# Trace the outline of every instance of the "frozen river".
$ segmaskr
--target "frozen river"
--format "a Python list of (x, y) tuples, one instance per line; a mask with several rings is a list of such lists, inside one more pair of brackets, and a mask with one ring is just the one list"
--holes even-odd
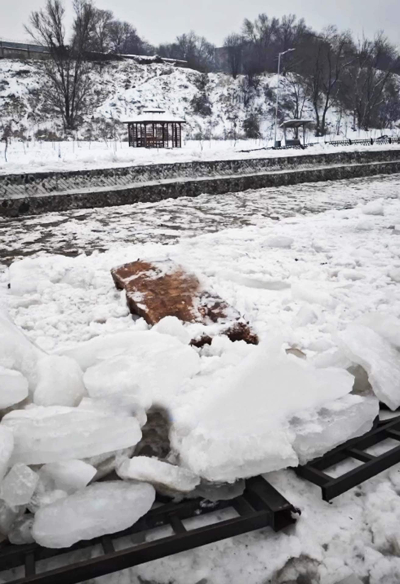
[(74, 256), (82, 252), (90, 253), (95, 250), (104, 251), (118, 244), (139, 244), (151, 242), (168, 244), (175, 243), (180, 239), (192, 237), (205, 233), (212, 233), (231, 227), (261, 226), (270, 220), (277, 220), (297, 214), (317, 213), (333, 209), (345, 209), (378, 198), (396, 198), (400, 192), (400, 174), (331, 182), (317, 183), (265, 189), (220, 195), (202, 195), (196, 198), (183, 197), (176, 200), (171, 199), (157, 203), (130, 205), (82, 210), (74, 210), (16, 219), (0, 218), (0, 262), (10, 264), (14, 259), (43, 253), (60, 254)]

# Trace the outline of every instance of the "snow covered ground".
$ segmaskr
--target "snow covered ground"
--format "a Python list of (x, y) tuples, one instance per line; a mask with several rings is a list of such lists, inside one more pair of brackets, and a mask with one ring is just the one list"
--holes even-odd
[[(97, 354), (101, 362), (93, 361), (93, 345), (78, 345), (84, 340), (102, 344), (106, 334), (148, 331), (143, 319), (133, 320), (126, 309), (124, 294), (115, 289), (109, 272), (112, 267), (137, 259), (171, 259), (204, 276), (212, 287), (250, 321), (265, 346), (292, 346), (306, 353), (308, 365), (295, 365), (301, 369), (335, 367), (326, 376), (345, 369), (352, 360), (370, 367), (381, 388), (398, 389), (394, 347), (400, 346), (400, 175), (386, 177), (286, 187), (214, 197), (210, 195), (152, 204), (69, 212), (0, 222), (3, 246), (11, 250), (2, 254), (4, 262), (16, 259), (9, 269), (4, 266), (0, 279), (0, 303), (7, 305), (12, 318), (41, 349), (75, 358), (86, 372), (83, 378), (90, 392), (91, 383), (99, 392), (108, 382), (102, 366), (109, 358), (115, 366), (128, 356), (104, 346)], [(303, 512), (296, 525), (280, 535), (263, 530), (158, 561), (97, 580), (103, 584), (132, 584), (138, 581), (160, 584), (254, 584), (304, 582), (311, 584), (335, 584), (353, 573), (369, 584), (394, 584), (400, 581), (400, 469), (395, 467), (328, 504), (321, 500), (319, 489), (301, 480), (290, 471), (270, 472), (266, 478)], [(175, 427), (174, 440), (182, 445), (192, 423), (202, 427), (201, 413), (218, 405), (218, 386), (227, 391), (226, 381), (253, 357), (257, 349), (224, 339), (203, 350), (198, 359), (183, 358), (185, 383), (177, 393), (174, 382), (163, 373), (170, 357), (160, 364), (165, 393), (157, 396), (172, 407)], [(143, 361), (160, 355), (164, 342), (186, 351), (185, 341), (198, 325), (180, 327), (168, 322), (157, 326), (157, 346), (149, 353), (145, 345), (130, 348)], [(358, 334), (347, 334), (356, 321), (379, 337), (383, 347), (374, 362), (354, 345)], [(130, 371), (154, 396), (160, 388), (152, 372)], [(77, 417), (100, 416), (87, 403), (74, 410)], [(347, 399), (344, 380), (336, 389), (336, 399)], [(228, 414), (237, 421), (239, 401)], [(25, 423), (14, 414), (7, 425)], [(181, 447), (190, 463), (190, 443)], [(23, 456), (32, 455), (28, 441)], [(50, 446), (40, 443), (46, 457)]]
[[(271, 158), (329, 153), (338, 153), (338, 147), (324, 144), (322, 138), (320, 143), (305, 150), (292, 149), (279, 151), (262, 149), (273, 145), (273, 141), (258, 140), (203, 140), (186, 140), (181, 149), (159, 149), (130, 148), (127, 142), (118, 141), (96, 142), (43, 142), (39, 141), (27, 142), (12, 141), (8, 148), (6, 161), (4, 153), (4, 145), (0, 145), (0, 175), (36, 172), (86, 170), (90, 169), (159, 164), (170, 164), (182, 162), (220, 160), (236, 160), (260, 158)], [(359, 145), (342, 147), (346, 152), (385, 149), (400, 149), (399, 144), (365, 146)], [(370, 137), (371, 133), (360, 133), (363, 135), (354, 134), (354, 139)], [(377, 138), (381, 133), (377, 131), (372, 133)], [(339, 139), (336, 135), (332, 140)]]

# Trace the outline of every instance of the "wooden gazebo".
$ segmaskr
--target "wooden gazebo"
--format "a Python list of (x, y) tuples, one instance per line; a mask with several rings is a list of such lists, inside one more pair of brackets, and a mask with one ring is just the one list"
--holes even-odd
[[(285, 141), (285, 146), (301, 146), (301, 143), (298, 137), (297, 138), (299, 128), (302, 128), (302, 132), (303, 142), (302, 146), (305, 147), (306, 145), (306, 129), (309, 125), (313, 123), (313, 120), (307, 119), (292, 119), (286, 121), (282, 123), (280, 127), (283, 128)], [(296, 138), (291, 139), (287, 138), (287, 129), (294, 129)]]
[(157, 108), (151, 108), (143, 110), (141, 114), (124, 121), (128, 126), (129, 147), (164, 148), (180, 148), (182, 145), (182, 126), (186, 121), (168, 113), (161, 109)]

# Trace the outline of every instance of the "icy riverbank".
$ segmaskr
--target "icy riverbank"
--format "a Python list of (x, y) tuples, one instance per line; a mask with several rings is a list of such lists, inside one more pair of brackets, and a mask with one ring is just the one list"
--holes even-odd
[[(316, 415), (331, 400), (328, 410), (344, 413), (344, 428), (350, 427), (345, 413), (360, 395), (351, 395), (350, 375), (345, 370), (353, 363), (361, 363), (383, 390), (397, 390), (393, 358), (398, 348), (400, 307), (399, 270), (400, 203), (394, 182), (391, 187), (378, 193), (383, 199), (365, 204), (371, 196), (357, 188), (352, 192), (363, 201), (352, 209), (332, 210), (316, 215), (286, 217), (277, 222), (257, 216), (253, 225), (182, 239), (169, 247), (153, 242), (114, 246), (104, 253), (72, 258), (46, 255), (14, 264), (2, 276), (1, 298), (16, 322), (41, 349), (76, 360), (83, 371), (83, 382), (89, 395), (75, 410), (92, 419), (105, 414), (92, 400), (115, 391), (110, 381), (118, 373), (118, 386), (125, 395), (113, 402), (112, 416), (121, 408), (140, 418), (140, 409), (150, 407), (146, 400), (161, 400), (172, 411), (173, 443), (193, 472), (204, 473), (204, 460), (209, 472), (220, 471), (220, 463), (195, 451), (201, 441), (212, 438), (209, 453), (214, 455), (220, 436), (218, 424), (223, 420), (223, 437), (237, 438), (237, 427), (253, 431), (261, 446), (274, 445), (262, 434), (264, 418), (277, 425), (276, 413), (298, 411), (307, 404), (313, 406), (300, 416), (300, 424), (285, 435), (296, 451), (312, 455), (310, 448), (331, 447), (321, 439), (325, 428)], [(400, 576), (398, 522), (400, 514), (398, 471), (397, 467), (328, 505), (320, 500), (318, 490), (284, 470), (267, 476), (303, 514), (296, 527), (279, 536), (263, 531), (159, 561), (106, 579), (102, 582), (135, 582), (136, 576), (161, 583), (196, 584), (202, 580), (211, 584), (246, 581), (252, 584), (289, 582), (301, 575), (316, 583), (333, 584), (353, 572), (375, 584), (397, 582)], [(141, 319), (133, 321), (127, 311), (123, 294), (115, 290), (109, 272), (111, 267), (139, 257), (158, 259), (170, 258), (207, 277), (214, 288), (253, 324), (263, 343), (257, 348), (220, 339), (200, 352), (186, 345), (199, 325), (183, 326), (168, 320), (151, 332)], [(374, 353), (360, 354), (359, 326), (382, 339), (379, 344), (368, 346)], [(277, 408), (283, 395), (275, 395), (270, 412), (260, 388), (274, 396), (274, 388), (286, 388), (282, 407)], [(307, 363), (283, 353), (283, 347), (296, 347), (306, 353)], [(66, 512), (60, 493), (53, 502), (60, 517)], [(226, 455), (246, 445), (235, 441), (224, 445)], [(374, 417), (376, 404), (373, 400), (366, 422)], [(242, 467), (240, 461), (223, 456), (225, 462)], [(318, 438), (300, 430), (316, 428)], [(135, 401), (126, 401), (126, 392), (135, 394)], [(282, 443), (276, 442), (274, 448), (282, 454)], [(299, 396), (293, 386), (293, 376), (298, 382)], [(107, 247), (107, 226), (102, 237)], [(249, 451), (241, 449), (249, 463)], [(267, 452), (258, 452), (264, 460)], [(246, 382), (246, 392), (239, 391)], [(297, 462), (289, 455), (290, 464)]]

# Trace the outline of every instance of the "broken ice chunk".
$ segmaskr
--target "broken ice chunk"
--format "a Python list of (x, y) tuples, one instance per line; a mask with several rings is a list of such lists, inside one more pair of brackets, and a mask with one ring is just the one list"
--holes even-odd
[(17, 518), (21, 516), (25, 511), (25, 506), (17, 507), (11, 507), (5, 503), (5, 501), (0, 500), (0, 534), (7, 536), (9, 532)]
[(400, 319), (394, 317), (394, 315), (377, 312), (364, 315), (358, 319), (357, 324), (360, 324), (369, 327), (397, 348), (400, 349)]
[(84, 397), (78, 407), (80, 410), (93, 411), (97, 411), (104, 414), (122, 416), (135, 417), (138, 421), (141, 427), (145, 424), (147, 419), (145, 410), (139, 398), (133, 394), (129, 393), (120, 392), (114, 394), (108, 395), (102, 399), (95, 399)]
[[(217, 377), (215, 381), (216, 387), (209, 381), (208, 404), (190, 415), (184, 410), (175, 412), (171, 435), (173, 446), (179, 453), (183, 465), (207, 480), (218, 482), (231, 482), (239, 478), (244, 478), (298, 464), (298, 456), (294, 445), (296, 434), (289, 422), (299, 412), (310, 410), (316, 411), (350, 393), (353, 385), (353, 378), (347, 371), (333, 368), (322, 370), (316, 369), (306, 361), (289, 356), (279, 348), (267, 345), (257, 347), (223, 379)], [(320, 423), (314, 435), (315, 446), (318, 447), (319, 438), (323, 436), (324, 426)], [(350, 433), (359, 430), (359, 424), (355, 427), (351, 426)]]
[(283, 248), (290, 249), (294, 243), (294, 239), (290, 237), (284, 236), (277, 235), (273, 236), (269, 236), (265, 241), (265, 245), (268, 247), (275, 248)]
[(400, 405), (400, 353), (385, 339), (368, 327), (361, 325), (350, 325), (347, 329), (339, 334), (344, 350), (349, 358), (356, 363), (362, 366), (367, 371), (369, 380), (373, 390), (378, 398), (393, 410), (397, 409)]
[(43, 466), (40, 472), (54, 481), (55, 487), (68, 493), (72, 493), (79, 489), (86, 487), (96, 474), (97, 471), (95, 467), (87, 463), (80, 460), (69, 460), (69, 461), (49, 463)]
[(12, 455), (14, 447), (14, 439), (12, 431), (8, 427), (7, 429), (4, 425), (0, 425), (0, 484), (9, 466), (10, 459)]
[(190, 492), (198, 485), (200, 481), (199, 477), (188, 470), (156, 459), (143, 456), (138, 456), (124, 461), (117, 470), (117, 474), (123, 479), (131, 479), (148, 482), (154, 485), (155, 487), (160, 486), (169, 490), (179, 492)]
[(157, 323), (152, 329), (152, 331), (162, 334), (169, 335), (177, 338), (184, 344), (190, 344), (191, 337), (189, 333), (185, 327), (183, 322), (174, 316), (166, 316)]
[(321, 409), (301, 412), (292, 418), (289, 422), (289, 428), (296, 434), (293, 443), (293, 447), (299, 459), (301, 465), (321, 456), (328, 451), (352, 438), (363, 435), (372, 428), (374, 418), (379, 414), (379, 402), (372, 393), (364, 396), (350, 394), (324, 405)]
[(110, 482), (95, 483), (61, 500), (38, 510), (35, 516), (32, 532), (35, 541), (43, 546), (51, 548), (61, 548), (68, 547), (81, 540), (86, 540), (121, 531), (131, 526), (150, 509), (155, 499), (155, 490), (151, 485), (144, 483), (133, 484), (120, 481), (108, 481)]
[(200, 368), (200, 357), (192, 347), (183, 345), (178, 339), (157, 333), (149, 332), (144, 334), (154, 343), (136, 347), (135, 351), (103, 361), (87, 370), (84, 376), (84, 382), (90, 397), (97, 398), (123, 393), (130, 393), (136, 396), (143, 404), (147, 410), (154, 399), (163, 403), (175, 393), (185, 379), (194, 376)]
[(378, 199), (374, 201), (371, 201), (361, 207), (362, 213), (366, 215), (384, 215), (383, 199)]
[(8, 538), (10, 542), (15, 545), (22, 545), (34, 543), (34, 540), (32, 534), (32, 530), (34, 519), (34, 514), (28, 513), (17, 518), (13, 524), (8, 534)]
[(180, 347), (182, 344), (179, 340), (163, 334), (152, 331), (132, 331), (120, 332), (108, 335), (97, 337), (85, 342), (81, 343), (70, 349), (60, 351), (61, 354), (71, 357), (77, 361), (83, 371), (104, 361), (123, 355), (142, 355), (148, 352), (157, 353), (168, 348)]
[(20, 463), (16, 463), (11, 469), (2, 482), (0, 490), (0, 498), (4, 500), (9, 506), (27, 505), (31, 499), (39, 480), (38, 474), (32, 470), (27, 465)]
[(83, 409), (58, 406), (42, 407), (38, 406), (29, 409), (14, 411), (4, 416), (0, 427), (5, 426), (7, 430), (12, 429), (14, 434), (15, 446), (12, 459), (13, 463), (20, 462), (27, 464), (42, 464), (65, 460), (85, 458), (133, 446), (141, 440), (141, 431), (138, 421), (132, 417), (112, 415), (99, 411), (87, 411)]
[(46, 354), (38, 349), (11, 320), (6, 313), (0, 310), (0, 365), (6, 368), (16, 370), (23, 374), (28, 379), (30, 391), (33, 389), (36, 383), (36, 367), (38, 359)]
[(5, 409), (24, 400), (28, 395), (28, 381), (20, 372), (5, 368), (0, 365), (0, 410)]
[(34, 393), (34, 403), (38, 405), (45, 406), (59, 405), (64, 406), (77, 406), (86, 392), (83, 383), (83, 374), (78, 364), (74, 359), (65, 356), (50, 355), (40, 358), (37, 364), (37, 384)]

